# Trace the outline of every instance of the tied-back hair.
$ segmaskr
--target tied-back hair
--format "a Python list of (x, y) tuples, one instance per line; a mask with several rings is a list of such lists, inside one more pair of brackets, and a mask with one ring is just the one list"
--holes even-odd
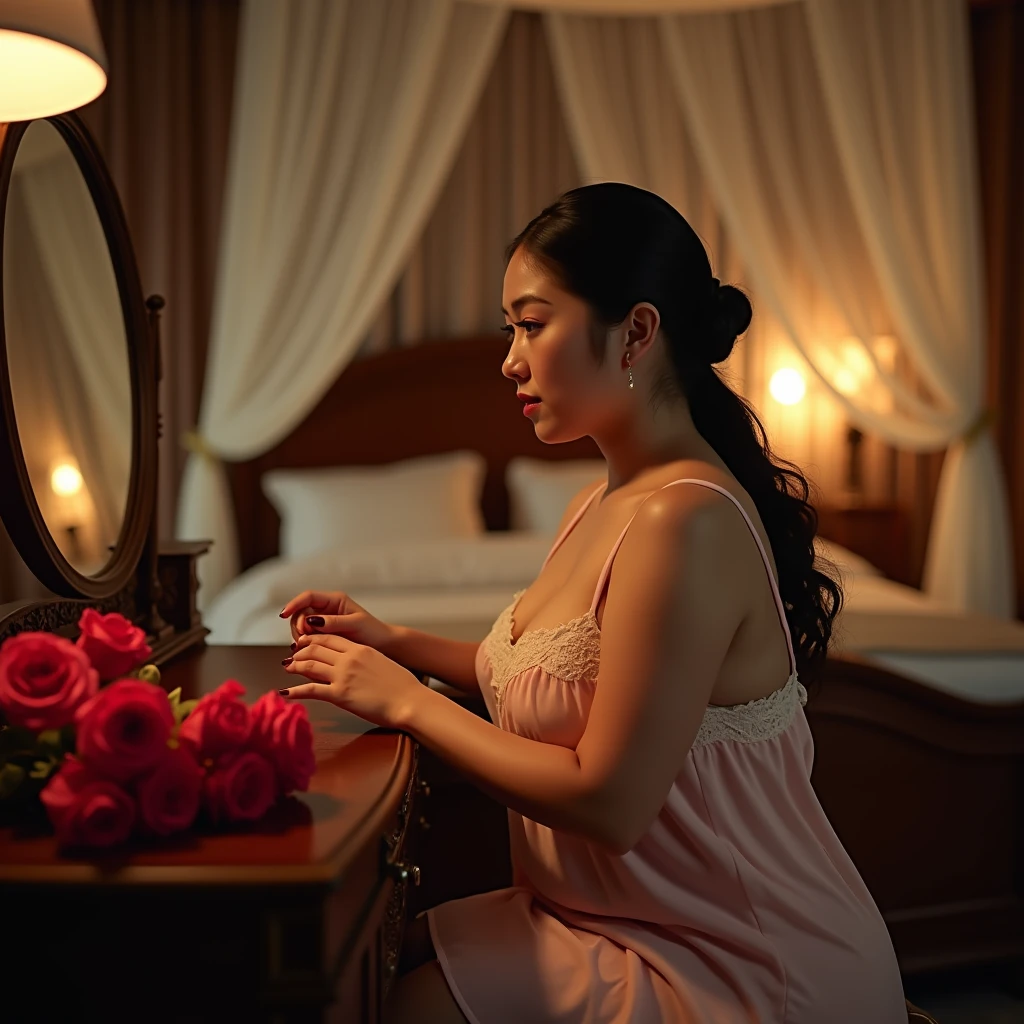
[[(650, 302), (660, 313), (660, 328), (672, 362), (669, 371), (655, 383), (653, 402), (685, 397), (694, 423), (756, 505), (775, 557), (780, 590), (802, 680), (812, 683), (819, 674), (844, 595), (837, 579), (816, 567), (813, 542), (819, 519), (809, 500), (809, 483), (796, 465), (774, 455), (763, 426), (752, 407), (724, 381), (714, 365), (727, 359), (739, 334), (747, 330), (753, 314), (745, 293), (714, 278), (703, 242), (680, 213), (657, 194), (623, 183), (607, 182), (569, 190), (535, 217), (506, 249), (506, 264), (522, 245), (525, 257), (543, 268), (565, 290), (586, 302), (591, 312), (591, 339), (596, 359), (604, 360), (608, 328), (620, 325), (638, 302)], [(819, 558), (821, 567), (835, 567)]]

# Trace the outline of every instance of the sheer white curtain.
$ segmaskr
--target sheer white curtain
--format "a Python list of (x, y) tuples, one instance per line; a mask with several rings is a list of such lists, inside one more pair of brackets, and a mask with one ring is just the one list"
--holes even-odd
[(968, 10), (961, 0), (863, 0), (855, 5), (831, 0), (809, 0), (807, 14), (825, 100), (858, 220), (899, 334), (937, 393), (944, 395), (951, 408), (948, 450), (936, 500), (923, 584), (925, 591), (959, 605), (1012, 618), (1016, 608), (1008, 501), (995, 441), (987, 427), (984, 406), (986, 360), (979, 191), (971, 84)]
[(495, 7), (513, 6), (523, 10), (570, 13), (583, 15), (644, 16), (683, 12), (720, 11), (771, 6), (793, 2), (797, 0), (516, 0), (512, 3), (507, 0), (465, 0), (465, 2)]
[(179, 508), (177, 536), (212, 538), (216, 544), (202, 566), (203, 598), (207, 602), (237, 572), (237, 547), (227, 478), (217, 456), (239, 460), (253, 457), (286, 436), (315, 405), (353, 355), (393, 285), (442, 188), (498, 45), (508, 12), (441, 0), (382, 0), (372, 3), (308, 0), (300, 4), (250, 0), (243, 10), (226, 205), (208, 365), (194, 453), (186, 465)]
[[(751, 280), (811, 367), (854, 423), (907, 450), (938, 450), (952, 443), (943, 472), (928, 550), (927, 592), (952, 605), (1005, 617), (1013, 615), (1009, 528), (1004, 487), (990, 436), (979, 431), (984, 343), (979, 287), (980, 257), (966, 53), (966, 23), (952, 15), (960, 0), (843, 3), (809, 0), (804, 4), (759, 12), (664, 17), (660, 26), (677, 97), (724, 217), (749, 269)], [(893, 347), (898, 348), (928, 388), (924, 396), (906, 386), (893, 371)]]
[[(745, 285), (744, 270), (735, 246), (731, 242), (681, 116), (661, 46), (658, 21), (653, 18), (590, 17), (557, 13), (545, 14), (545, 24), (566, 119), (585, 181), (622, 181), (656, 192), (675, 206), (707, 245), (715, 274), (728, 283)], [(743, 391), (745, 358), (757, 341), (758, 321), (725, 366), (737, 386)]]
[(505, 246), (545, 206), (564, 191), (582, 183), (558, 97), (542, 19), (537, 14), (513, 11), (448, 178), (421, 234), (410, 253), (404, 271), (359, 350), (361, 356), (432, 339), (443, 339), (496, 332), (503, 321), (500, 311)]

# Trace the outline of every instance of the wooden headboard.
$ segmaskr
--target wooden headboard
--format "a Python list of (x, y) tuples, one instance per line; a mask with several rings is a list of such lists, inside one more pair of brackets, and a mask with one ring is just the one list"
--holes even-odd
[(260, 476), (270, 469), (379, 464), (460, 449), (480, 451), (488, 463), (481, 508), (489, 530), (508, 529), (509, 513), (504, 477), (507, 461), (516, 456), (555, 459), (600, 457), (599, 451), (591, 438), (548, 446), (536, 439), (532, 423), (522, 415), (514, 383), (500, 373), (508, 344), (502, 336), (432, 340), (351, 363), (305, 420), (283, 442), (254, 460), (227, 465), (235, 505), (242, 569), (278, 553), (279, 517), (260, 489)]

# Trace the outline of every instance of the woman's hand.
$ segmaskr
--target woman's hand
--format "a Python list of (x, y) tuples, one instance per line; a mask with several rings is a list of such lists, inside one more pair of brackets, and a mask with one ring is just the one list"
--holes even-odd
[(302, 636), (333, 634), (379, 651), (385, 650), (389, 643), (393, 639), (394, 627), (381, 621), (369, 613), (343, 592), (304, 591), (289, 601), (279, 614), (283, 618), (290, 617), (293, 640), (298, 642)]
[(404, 728), (409, 719), (410, 709), (423, 686), (412, 673), (374, 649), (335, 635), (306, 635), (298, 637), (295, 654), (286, 661), (285, 668), (288, 673), (304, 677), (310, 682), (298, 683), (280, 691), (285, 697), (302, 699), (309, 698), (325, 700), (377, 725), (392, 728)]

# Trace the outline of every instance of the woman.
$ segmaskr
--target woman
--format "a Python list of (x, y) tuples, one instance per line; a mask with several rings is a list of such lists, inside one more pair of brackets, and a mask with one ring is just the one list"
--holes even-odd
[[(746, 296), (714, 278), (702, 242), (678, 212), (655, 194), (623, 184), (604, 183), (571, 190), (536, 217), (510, 245), (502, 295), (510, 346), (502, 371), (514, 384), (541, 441), (553, 444), (591, 435), (607, 460), (607, 482), (575, 497), (538, 579), (501, 615), (480, 647), (383, 624), (342, 594), (300, 594), (285, 607), (298, 641), (287, 671), (310, 680), (281, 692), (332, 701), (375, 723), (407, 731), (509, 807), (514, 886), (430, 909), (411, 940), (428, 946), (427, 962), (400, 978), (385, 1010), (390, 1022), (719, 1022), (893, 1024), (907, 1020), (898, 967), (881, 915), (823, 814), (809, 783), (813, 754), (797, 670), (809, 679), (824, 657), (842, 595), (837, 583), (812, 565), (816, 520), (801, 473), (774, 462), (759, 421), (715, 372), (752, 316)], [(494, 725), (420, 684), (403, 664), (484, 696)]]

